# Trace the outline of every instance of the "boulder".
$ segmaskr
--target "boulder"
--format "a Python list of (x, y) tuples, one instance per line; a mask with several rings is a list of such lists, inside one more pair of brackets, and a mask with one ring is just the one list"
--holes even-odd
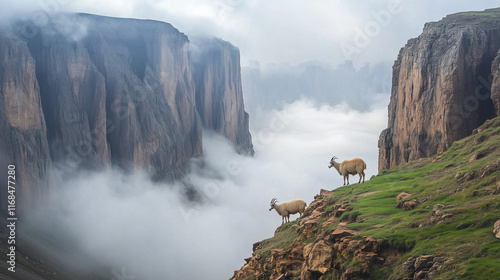
[(417, 201), (415, 200), (410, 200), (412, 201), (407, 201), (403, 203), (402, 208), (404, 210), (411, 210), (417, 207), (418, 205)]
[(330, 191), (323, 189), (320, 190), (320, 195), (324, 196), (325, 197), (329, 197), (333, 195), (335, 193), (332, 191)]
[(493, 233), (494, 233), (496, 238), (500, 239), (500, 219), (496, 221), (494, 225)]
[(399, 201), (404, 200), (411, 196), (412, 195), (406, 192), (404, 192), (400, 193), (396, 198), (396, 201)]
[(321, 240), (316, 243), (312, 243), (305, 246), (303, 255), (305, 260), (303, 268), (304, 271), (308, 270), (322, 274), (324, 274), (331, 268), (333, 255), (333, 251), (331, 243)]

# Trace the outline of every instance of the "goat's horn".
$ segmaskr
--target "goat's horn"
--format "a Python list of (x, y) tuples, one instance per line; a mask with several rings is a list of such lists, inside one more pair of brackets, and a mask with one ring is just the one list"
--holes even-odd
[(271, 204), (277, 200), (278, 199), (274, 198), (271, 200)]

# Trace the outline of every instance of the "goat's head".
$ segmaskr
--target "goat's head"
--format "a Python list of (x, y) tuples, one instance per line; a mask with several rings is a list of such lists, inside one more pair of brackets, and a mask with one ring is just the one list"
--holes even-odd
[(274, 198), (271, 200), (270, 207), (269, 211), (273, 210), (276, 203), (278, 202), (276, 198)]
[(339, 159), (335, 156), (333, 156), (330, 162), (330, 165), (328, 167), (330, 168), (334, 166), (334, 163), (336, 159)]

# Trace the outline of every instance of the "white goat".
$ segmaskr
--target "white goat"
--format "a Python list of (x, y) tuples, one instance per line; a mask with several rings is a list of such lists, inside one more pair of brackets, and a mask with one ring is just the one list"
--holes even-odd
[(282, 226), (287, 219), (289, 223), (289, 215), (299, 213), (299, 218), (301, 217), (304, 212), (307, 205), (305, 201), (301, 199), (297, 199), (286, 202), (284, 202), (280, 204), (277, 203), (277, 200), (278, 199), (274, 198), (271, 200), (269, 212), (273, 209), (275, 209), (278, 214), (282, 216)]
[(347, 185), (349, 185), (349, 175), (354, 175), (359, 174), (360, 178), (358, 183), (361, 183), (361, 179), (363, 179), (363, 184), (365, 181), (365, 175), (364, 171), (367, 167), (365, 161), (360, 158), (355, 158), (351, 160), (345, 160), (341, 163), (337, 163), (335, 160), (336, 159), (335, 155), (331, 160), (330, 163), (329, 168), (334, 167), (343, 178), (344, 180), (344, 185), (346, 185), (345, 181), (347, 177)]

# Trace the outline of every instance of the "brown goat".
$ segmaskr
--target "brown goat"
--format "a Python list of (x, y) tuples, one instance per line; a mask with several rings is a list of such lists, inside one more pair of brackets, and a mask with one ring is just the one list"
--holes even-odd
[(361, 183), (361, 179), (363, 179), (363, 184), (365, 181), (365, 175), (364, 171), (367, 167), (365, 161), (360, 158), (355, 158), (351, 160), (345, 160), (341, 163), (334, 161), (337, 159), (334, 155), (330, 162), (329, 168), (334, 167), (343, 178), (344, 180), (344, 186), (347, 177), (347, 185), (349, 185), (349, 175), (354, 175), (359, 174), (360, 178), (358, 183)]

